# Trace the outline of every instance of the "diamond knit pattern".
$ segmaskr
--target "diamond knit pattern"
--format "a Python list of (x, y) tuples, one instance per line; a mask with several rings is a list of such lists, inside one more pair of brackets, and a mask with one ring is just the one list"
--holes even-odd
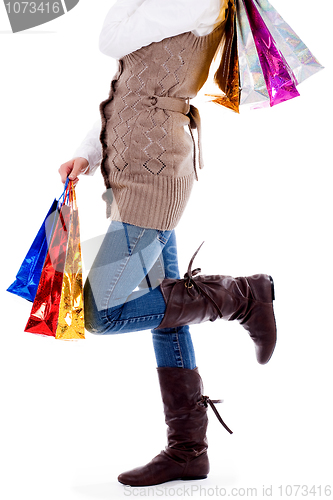
[(139, 112), (136, 108), (136, 106), (142, 98), (140, 93), (144, 87), (145, 83), (142, 77), (148, 66), (145, 62), (142, 62), (142, 68), (138, 74), (133, 74), (125, 81), (125, 85), (128, 91), (122, 98), (123, 106), (118, 112), (118, 122), (113, 127), (115, 139), (112, 145), (116, 153), (112, 161), (115, 168), (119, 171), (122, 171), (129, 165), (125, 158), (126, 152), (129, 146), (129, 142), (131, 129), (131, 122), (134, 122)]
[[(163, 139), (167, 137), (167, 133), (166, 122), (170, 119), (170, 114), (164, 110), (157, 109), (155, 112), (150, 114), (151, 127), (144, 133), (150, 142), (143, 150), (149, 159), (142, 164), (151, 174), (159, 175), (166, 166), (166, 164), (163, 160), (163, 156), (166, 152), (166, 145), (163, 144)], [(171, 89), (179, 85), (180, 79), (177, 72), (186, 64), (180, 54), (185, 50), (180, 43), (173, 44), (172, 50), (167, 43), (163, 47), (167, 55), (167, 60), (161, 65), (165, 73), (161, 75), (156, 87), (160, 89), (156, 95), (163, 96), (168, 96)]]
[[(143, 47), (119, 60), (119, 69), (111, 83), (109, 97), (100, 104), (102, 127), (100, 137), (103, 150), (101, 169), (107, 191), (103, 196), (107, 204), (107, 215), (112, 219), (143, 227), (164, 230), (173, 229), (177, 224), (186, 206), (195, 178), (193, 159), (193, 140), (185, 128), (190, 125), (190, 118), (175, 105), (175, 101), (184, 103), (195, 96), (207, 79), (211, 62), (223, 35), (224, 30), (222, 24), (210, 34), (199, 38), (190, 32), (167, 38)], [(113, 195), (107, 195), (109, 188)]]
[(158, 84), (161, 88), (161, 91), (159, 95), (169, 95), (170, 90), (180, 83), (180, 79), (178, 73), (184, 65), (185, 63), (184, 59), (182, 58), (182, 54), (185, 50), (180, 43), (174, 43), (171, 50), (170, 45), (165, 44), (164, 48), (169, 56), (162, 66), (165, 71), (165, 76), (159, 80)]

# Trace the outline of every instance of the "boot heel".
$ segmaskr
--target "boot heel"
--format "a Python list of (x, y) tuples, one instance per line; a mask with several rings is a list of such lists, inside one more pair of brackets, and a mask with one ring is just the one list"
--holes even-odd
[(275, 300), (275, 296), (274, 283), (273, 279), (270, 275), (269, 277), (271, 284), (272, 297), (272, 301)]

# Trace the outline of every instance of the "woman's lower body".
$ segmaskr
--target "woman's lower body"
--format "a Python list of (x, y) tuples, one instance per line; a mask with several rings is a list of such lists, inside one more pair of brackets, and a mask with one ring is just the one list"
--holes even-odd
[(85, 322), (87, 330), (96, 334), (113, 334), (147, 330), (152, 330), (152, 339), (158, 367), (174, 367), (192, 369), (196, 367), (194, 350), (188, 326), (160, 330), (155, 330), (162, 321), (165, 310), (165, 302), (158, 284), (165, 278), (179, 278), (177, 250), (175, 232), (149, 229), (114, 221), (110, 225), (85, 283)]
[[(86, 329), (92, 333), (105, 335), (135, 331), (151, 330), (157, 365), (157, 370), (168, 430), (168, 446), (148, 464), (122, 474), (117, 478), (121, 483), (134, 486), (145, 486), (158, 484), (175, 479), (204, 479), (209, 471), (206, 434), (208, 404), (212, 407), (222, 425), (231, 433), (217, 412), (211, 400), (203, 394), (203, 385), (196, 364), (194, 351), (188, 324), (217, 319), (218, 315), (228, 320), (237, 319), (249, 333), (255, 343), (257, 358), (260, 363), (266, 363), (274, 350), (276, 334), (274, 314), (272, 308), (273, 292), (270, 277), (261, 274), (246, 278), (232, 278), (228, 276), (206, 276), (194, 278), (189, 268), (186, 281), (179, 279), (176, 239), (174, 231), (164, 231), (149, 229), (114, 221), (109, 228), (87, 278), (84, 289), (85, 317)], [(168, 328), (158, 328), (162, 321)]]

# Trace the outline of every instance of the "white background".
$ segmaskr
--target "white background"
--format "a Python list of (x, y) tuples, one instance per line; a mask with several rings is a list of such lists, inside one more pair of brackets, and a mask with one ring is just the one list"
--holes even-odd
[[(276, 292), (275, 308), (279, 335), (276, 351), (268, 366), (257, 365), (251, 339), (237, 323), (219, 322), (192, 327), (198, 367), (205, 383), (205, 392), (212, 398), (224, 398), (218, 410), (235, 433), (231, 436), (225, 432), (209, 409), (209, 434), (211, 473), (207, 480), (188, 484), (176, 481), (151, 490), (150, 495), (168, 496), (185, 495), (184, 487), (201, 486), (201, 496), (213, 494), (208, 488), (257, 488), (257, 498), (261, 498), (263, 489), (272, 486), (273, 497), (280, 497), (279, 485), (299, 485), (318, 486), (332, 485), (332, 233), (332, 68), (332, 0), (274, 0), (274, 5), (326, 68), (299, 86), (301, 97), (270, 109), (236, 114), (197, 98), (203, 122), (205, 167), (177, 231), (181, 275), (185, 272), (189, 258), (204, 239), (205, 243), (194, 263), (205, 273), (240, 275), (267, 273), (274, 277)], [(54, 197), (58, 197), (62, 190), (57, 169), (70, 158), (92, 124), (99, 117), (98, 104), (108, 96), (110, 81), (116, 70), (115, 62), (98, 51), (98, 37), (105, 15), (112, 4), (111, 0), (81, 1), (71, 12), (47, 24), (12, 35), (3, 2), (0, 6), (1, 106), (2, 219), (1, 326), (1, 497), (6, 500), (103, 499), (125, 497), (125, 491), (117, 481), (118, 473), (147, 462), (167, 444), (150, 332), (100, 337), (87, 334), (84, 341), (64, 342), (23, 332), (32, 304), (4, 291), (11, 283)], [(108, 224), (101, 195), (105, 188), (99, 171), (92, 177), (81, 178), (77, 188), (82, 241), (104, 233)]]

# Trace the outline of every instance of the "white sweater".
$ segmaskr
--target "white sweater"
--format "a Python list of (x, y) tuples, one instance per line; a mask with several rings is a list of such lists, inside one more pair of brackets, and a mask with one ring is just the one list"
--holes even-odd
[[(191, 31), (198, 36), (208, 35), (224, 17), (223, 6), (225, 9), (229, 0), (118, 0), (109, 11), (105, 19), (99, 39), (99, 50), (106, 55), (118, 59), (142, 47), (185, 32)], [(101, 128), (101, 117), (95, 123), (74, 153), (73, 158), (80, 157), (87, 159), (89, 165), (84, 173), (92, 175), (100, 164), (102, 157), (102, 147), (99, 139)]]

